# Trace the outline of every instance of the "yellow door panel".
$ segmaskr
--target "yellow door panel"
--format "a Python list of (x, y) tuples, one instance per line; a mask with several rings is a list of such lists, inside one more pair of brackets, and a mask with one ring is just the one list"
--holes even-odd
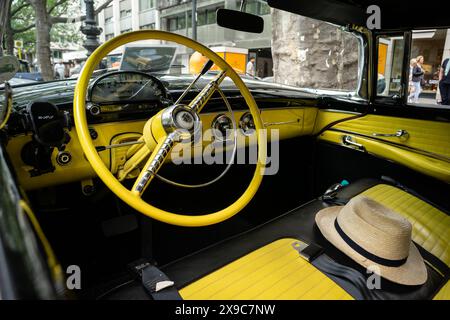
[[(446, 182), (450, 184), (450, 162), (441, 159), (437, 159), (423, 154), (418, 153), (400, 146), (396, 146), (377, 140), (367, 137), (354, 134), (355, 135), (350, 135), (355, 143), (362, 145), (364, 147), (366, 152), (385, 159), (393, 161), (414, 170)], [(343, 137), (350, 134), (334, 131), (327, 131), (319, 136), (319, 139), (344, 146), (349, 147), (343, 143)]]
[(376, 137), (379, 139), (415, 149), (432, 153), (439, 156), (446, 157), (450, 160), (450, 123), (412, 119), (372, 115), (368, 115), (361, 118), (344, 122), (337, 125), (332, 128), (352, 133), (356, 133), (367, 136), (373, 137), (373, 133), (382, 134), (392, 134), (399, 130), (406, 130), (409, 134), (409, 138), (405, 140), (397, 137)]
[(308, 299), (329, 300), (351, 300), (351, 296), (329, 278), (305, 260), (299, 256), (298, 252), (291, 245), (299, 241), (295, 239), (281, 239), (263, 247), (231, 263), (180, 290), (183, 299), (198, 300), (208, 299), (219, 300), (252, 300), (256, 299), (263, 300), (281, 299), (290, 300)]
[(314, 125), (313, 134), (317, 134), (324, 128), (328, 125), (336, 121), (338, 121), (350, 118), (355, 116), (359, 114), (356, 113), (339, 111), (327, 110), (319, 110), (317, 113), (317, 117)]

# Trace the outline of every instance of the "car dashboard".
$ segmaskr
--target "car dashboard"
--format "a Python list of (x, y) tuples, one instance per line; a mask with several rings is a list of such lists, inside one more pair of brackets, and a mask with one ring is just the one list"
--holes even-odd
[[(14, 110), (8, 123), (7, 138), (7, 150), (19, 181), (25, 191), (79, 181), (84, 185), (92, 185), (91, 180), (97, 176), (84, 155), (73, 124), (73, 96), (75, 81), (59, 81), (51, 84), (17, 88), (14, 101)], [(91, 138), (105, 164), (115, 173), (122, 167), (127, 159), (127, 150), (131, 147), (109, 148), (116, 145), (132, 143), (140, 138), (145, 124), (149, 119), (161, 110), (173, 104), (182, 93), (190, 78), (180, 82), (180, 77), (158, 77), (134, 71), (116, 71), (100, 76), (91, 82), (86, 100), (86, 112)], [(270, 85), (253, 84), (248, 85), (260, 109), (265, 128), (270, 132), (276, 129), (276, 138), (282, 140), (309, 134), (313, 132), (317, 110), (317, 100), (315, 96), (304, 93), (270, 90)], [(225, 139), (226, 131), (232, 127), (231, 116), (237, 125), (237, 134), (245, 139), (236, 139), (241, 142), (240, 148), (247, 146), (254, 127), (253, 120), (243, 99), (230, 81), (223, 84), (223, 90), (231, 106), (233, 113), (228, 112), (226, 105), (219, 94), (214, 95), (207, 104), (200, 115), (203, 131), (213, 128), (214, 139)], [(200, 83), (180, 103), (187, 104), (198, 94), (204, 84)], [(272, 136), (269, 132), (269, 142)]]

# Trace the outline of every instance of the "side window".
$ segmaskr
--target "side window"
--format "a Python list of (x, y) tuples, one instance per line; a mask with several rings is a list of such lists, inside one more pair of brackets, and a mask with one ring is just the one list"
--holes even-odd
[(450, 55), (450, 32), (446, 29), (434, 29), (432, 30), (415, 30), (412, 35), (411, 56), (409, 71), (408, 103), (427, 106), (450, 108), (450, 65), (449, 61)]
[(404, 55), (405, 41), (403, 36), (380, 36), (377, 38), (378, 56), (377, 96), (382, 97), (400, 97), (402, 92), (402, 87), (401, 85)]

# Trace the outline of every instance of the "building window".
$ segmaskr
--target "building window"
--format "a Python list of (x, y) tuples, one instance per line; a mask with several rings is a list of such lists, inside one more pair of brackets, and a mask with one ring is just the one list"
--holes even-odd
[(173, 18), (169, 18), (167, 21), (168, 30), (171, 31), (176, 31), (177, 29), (177, 17), (171, 17)]
[(120, 13), (120, 18), (125, 18), (131, 16), (131, 10), (121, 10)]
[(216, 13), (217, 9), (213, 10), (207, 10), (207, 24), (215, 24), (216, 22)]
[(150, 9), (155, 7), (155, 0), (139, 0), (139, 10), (142, 11)]
[(216, 11), (221, 8), (223, 8), (223, 6), (219, 7), (217, 7), (200, 10), (197, 13), (197, 24), (198, 26), (214, 24), (216, 23)]
[(181, 30), (186, 28), (186, 19), (185, 15), (181, 15), (183, 16), (178, 16), (177, 19), (177, 30)]
[[(167, 20), (167, 29), (170, 31), (174, 31), (181, 30), (192, 27), (192, 11), (188, 11), (183, 13), (176, 16), (168, 17)], [(197, 26), (200, 26), (214, 24), (216, 23), (216, 11), (220, 8), (224, 7), (213, 7), (215, 8), (203, 9), (197, 11)]]
[(122, 30), (121, 32), (122, 34), (125, 33), (130, 32), (133, 30), (130, 28), (128, 29)]
[(114, 36), (114, 34), (112, 33), (108, 34), (106, 34), (105, 37), (106, 42), (107, 41), (113, 38)]
[(246, 2), (245, 12), (257, 15), (263, 15), (270, 14), (270, 8), (267, 3), (260, 0), (251, 0)]
[(199, 26), (206, 25), (206, 21), (207, 21), (206, 15), (207, 11), (206, 10), (202, 10), (197, 12), (197, 25)]
[(168, 29), (169, 31), (173, 31), (182, 30), (186, 28), (186, 16), (184, 12), (182, 15), (179, 15), (168, 18), (167, 23)]
[(155, 28), (155, 23), (152, 23), (148, 24), (140, 26), (140, 29), (145, 29), (154, 30)]
[(111, 22), (112, 22), (113, 18), (113, 8), (114, 7), (110, 6), (106, 8), (105, 11), (104, 15), (105, 19), (105, 24)]
[(187, 18), (187, 28), (191, 28), (192, 26), (192, 12), (190, 11), (188, 11)]
[(129, 0), (122, 0), (119, 5), (120, 11), (120, 18), (123, 18), (131, 16), (131, 1)]

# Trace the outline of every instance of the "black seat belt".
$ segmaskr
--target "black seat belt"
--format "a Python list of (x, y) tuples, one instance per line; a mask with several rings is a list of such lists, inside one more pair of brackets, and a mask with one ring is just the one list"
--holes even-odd
[(361, 273), (354, 269), (338, 263), (323, 253), (310, 263), (319, 270), (324, 273), (336, 283), (337, 283), (348, 293), (355, 299), (360, 300), (372, 299), (377, 298), (377, 293), (375, 290), (371, 290), (367, 287), (366, 278)]
[(132, 272), (141, 278), (142, 284), (146, 291), (152, 298), (154, 300), (183, 300), (175, 286), (175, 283), (169, 279), (170, 278), (154, 265), (149, 262), (142, 259), (131, 264), (129, 266)]
[(433, 255), (416, 244), (424, 259), (429, 262), (433, 269), (438, 271), (438, 273), (431, 274), (431, 269), (429, 269), (429, 278), (425, 284), (421, 286), (411, 286), (411, 287), (392, 284), (382, 280), (382, 288), (378, 289), (369, 289), (367, 283), (367, 275), (361, 270), (337, 262), (328, 255), (330, 248), (324, 251), (318, 244), (307, 244), (300, 241), (292, 244), (293, 248), (299, 252), (300, 256), (306, 260), (319, 270), (325, 274), (354, 298), (358, 300), (375, 299), (390, 299), (394, 298), (405, 299), (419, 299), (430, 298), (434, 295), (430, 291), (434, 286), (442, 287), (449, 280), (449, 270), (448, 266)]
[(299, 252), (299, 255), (319, 270), (324, 273), (336, 283), (337, 283), (348, 293), (357, 300), (368, 299), (370, 296), (367, 291), (366, 280), (361, 274), (361, 273), (353, 269), (338, 263), (326, 255), (322, 247), (313, 243), (308, 244), (301, 242), (294, 242), (292, 245), (295, 250)]
[(154, 300), (183, 300), (179, 293), (174, 284), (163, 272), (153, 265), (149, 264), (149, 265), (142, 269), (142, 283), (144, 287)]
[(440, 259), (433, 254), (429, 252), (416, 243), (415, 243), (417, 248), (425, 261), (429, 263), (436, 270), (447, 280), (449, 280), (450, 278), (450, 267)]

